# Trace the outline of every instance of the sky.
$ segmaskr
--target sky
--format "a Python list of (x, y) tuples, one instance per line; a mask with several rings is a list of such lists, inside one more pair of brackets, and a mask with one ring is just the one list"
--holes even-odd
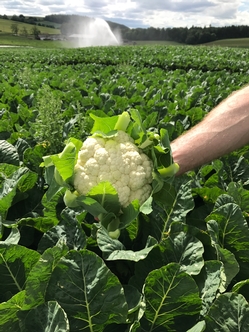
[(145, 28), (149, 27), (162, 28), (173, 27), (210, 26), (249, 25), (249, 0), (155, 0), (0, 0), (0, 14), (12, 15), (37, 16), (43, 16), (53, 14), (74, 14), (99, 18), (125, 25), (131, 28)]

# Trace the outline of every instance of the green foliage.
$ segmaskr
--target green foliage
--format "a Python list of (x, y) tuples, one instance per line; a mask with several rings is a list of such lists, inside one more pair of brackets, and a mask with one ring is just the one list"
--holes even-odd
[(63, 116), (61, 108), (61, 101), (59, 95), (56, 95), (46, 84), (37, 92), (37, 110), (38, 112), (35, 121), (31, 126), (31, 130), (33, 131), (33, 135), (37, 143), (42, 143), (48, 145), (48, 149), (51, 153), (55, 153), (61, 150), (63, 146)]
[[(89, 331), (120, 332), (171, 331), (195, 332), (206, 331), (248, 331), (249, 272), (248, 267), (249, 248), (248, 203), (249, 154), (247, 146), (183, 176), (164, 182), (151, 201), (140, 211), (136, 202), (124, 209), (119, 221), (120, 237), (116, 239), (109, 235), (117, 225), (105, 223), (103, 227), (91, 214), (104, 212), (101, 203), (114, 214), (120, 209), (115, 192), (106, 183), (93, 191), (94, 199), (80, 199), (80, 206), (68, 209), (63, 200), (66, 189), (70, 189), (70, 179), (73, 175), (73, 167), (81, 142), (95, 129), (113, 129), (119, 114), (128, 111), (136, 125), (127, 127), (128, 132), (147, 148), (144, 129), (150, 130), (153, 142), (159, 133), (162, 137), (161, 146), (154, 151), (157, 163), (166, 167), (170, 162), (170, 141), (198, 122), (218, 103), (232, 91), (249, 82), (246, 62), (248, 50), (211, 48), (131, 47), (56, 50), (0, 51), (0, 177), (0, 330), (13, 331)], [(68, 182), (68, 188), (63, 188), (54, 181), (54, 167), (48, 167), (45, 172), (41, 165), (44, 156), (55, 153), (52, 157), (43, 161), (58, 166), (63, 182)], [(76, 148), (59, 155), (66, 141), (72, 142)], [(104, 202), (99, 190), (107, 190)]]

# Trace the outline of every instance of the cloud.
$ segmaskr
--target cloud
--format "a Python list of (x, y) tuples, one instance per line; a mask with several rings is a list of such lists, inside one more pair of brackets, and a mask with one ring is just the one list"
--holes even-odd
[(43, 16), (51, 14), (76, 14), (101, 18), (112, 21), (132, 27), (169, 27), (180, 26), (189, 27), (193, 25), (206, 26), (210, 24), (219, 26), (248, 24), (249, 8), (248, 0), (164, 0), (86, 0), (0, 0), (0, 13), (9, 15), (19, 14), (34, 16)]
[(180, 0), (171, 0), (165, 1), (155, 0), (153, 1), (147, 0), (143, 1), (133, 1), (139, 4), (140, 9), (155, 10), (163, 11), (180, 12), (197, 12), (209, 7), (215, 6), (215, 5), (212, 1), (206, 0), (201, 1), (201, 0), (188, 1)]

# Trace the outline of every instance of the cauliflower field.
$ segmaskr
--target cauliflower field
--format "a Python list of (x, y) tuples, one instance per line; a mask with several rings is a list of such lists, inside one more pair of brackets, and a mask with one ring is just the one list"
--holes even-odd
[[(1, 331), (120, 332), (214, 332), (249, 332), (249, 155), (247, 146), (196, 170), (178, 177), (160, 178), (160, 170), (171, 166), (170, 142), (197, 123), (215, 106), (233, 91), (248, 83), (249, 50), (245, 49), (159, 46), (122, 46), (58, 50), (0, 49), (0, 324)], [(116, 125), (123, 112), (131, 114), (131, 121), (121, 133)]]

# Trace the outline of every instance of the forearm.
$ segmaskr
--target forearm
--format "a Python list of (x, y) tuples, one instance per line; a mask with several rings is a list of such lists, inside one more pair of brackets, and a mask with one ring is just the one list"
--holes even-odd
[(180, 167), (179, 175), (207, 163), (241, 147), (248, 143), (249, 143), (249, 88), (248, 86), (232, 94), (207, 115), (201, 122), (186, 133), (175, 140), (171, 144), (172, 153), (174, 161), (178, 163)]

